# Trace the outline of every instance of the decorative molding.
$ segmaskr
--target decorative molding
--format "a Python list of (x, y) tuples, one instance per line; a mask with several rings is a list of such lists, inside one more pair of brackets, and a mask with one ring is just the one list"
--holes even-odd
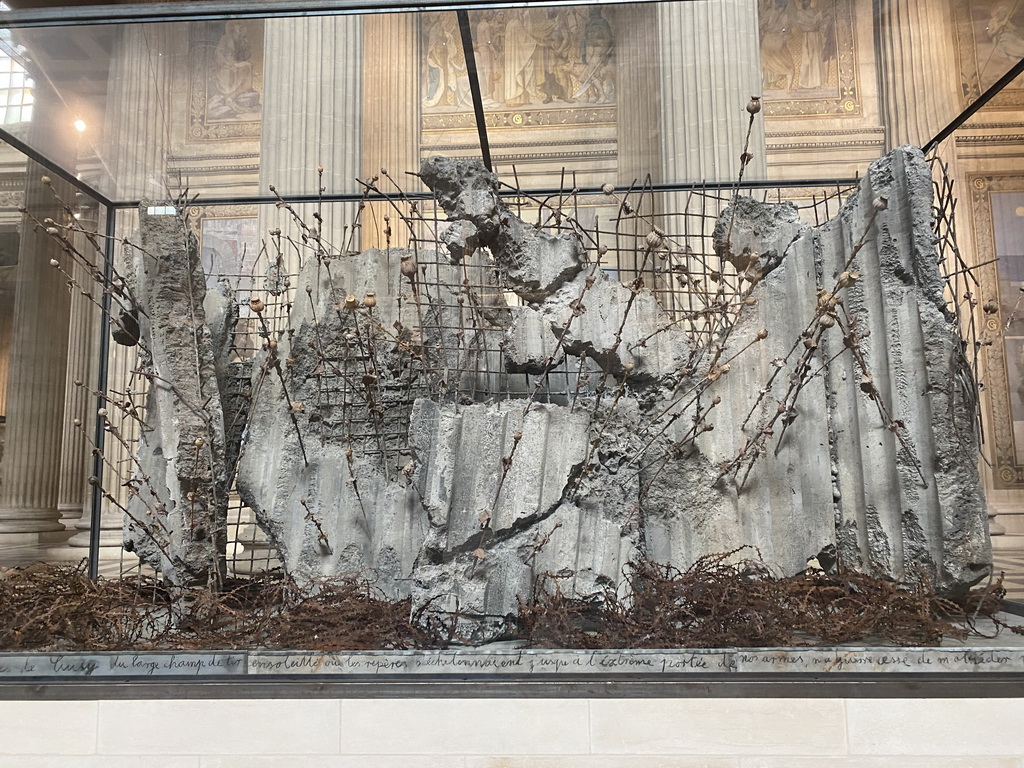
[(259, 163), (254, 165), (231, 165), (209, 166), (169, 166), (168, 171), (168, 175), (188, 174), (197, 176), (208, 175), (239, 174), (258, 173), (260, 167)]
[(981, 135), (957, 135), (954, 142), (959, 145), (986, 144), (984, 145), (1021, 144), (1024, 140), (1024, 133), (1017, 133), (1013, 134)]
[(767, 145), (768, 151), (834, 149), (843, 148), (873, 148), (884, 147), (885, 142), (884, 139), (867, 139), (863, 140), (854, 140), (842, 142), (804, 142), (782, 143), (772, 143)]
[(809, 136), (832, 136), (855, 135), (872, 134), (885, 135), (885, 128), (881, 126), (873, 126), (865, 128), (833, 129), (831, 130), (800, 130), (766, 131), (766, 138), (776, 138)]
[[(617, 124), (617, 111), (615, 107), (592, 107), (594, 108), (554, 109), (536, 109), (490, 112), (486, 112), (486, 123), (488, 128), (508, 128), (513, 129), (537, 127), (574, 128), (584, 125), (608, 125), (613, 126)], [(459, 130), (476, 130), (476, 125), (474, 113), (423, 114), (423, 132)]]
[(574, 160), (577, 159), (598, 158), (600, 157), (613, 158), (617, 157), (617, 152), (613, 149), (608, 150), (573, 152), (530, 153), (498, 155), (494, 155), (493, 160), (500, 162), (507, 162), (511, 161), (520, 162), (531, 160), (557, 160), (561, 158)]
[(201, 158), (197, 158), (194, 153), (183, 155), (169, 154), (167, 158), (168, 163), (183, 162), (196, 162), (197, 160), (208, 161), (222, 160), (226, 161), (249, 160), (260, 160), (261, 156), (261, 152), (239, 152), (235, 153), (231, 153), (203, 154)]

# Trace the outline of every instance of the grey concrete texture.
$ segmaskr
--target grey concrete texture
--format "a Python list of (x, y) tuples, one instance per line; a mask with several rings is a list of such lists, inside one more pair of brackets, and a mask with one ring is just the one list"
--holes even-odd
[(498, 195), (498, 179), (478, 161), (433, 156), (424, 160), (420, 169), (420, 178), (435, 193), (435, 197), (454, 224), (446, 233), (444, 241), (452, 255), (457, 258), (482, 246), (489, 248), (508, 287), (526, 301), (540, 301), (548, 297), (582, 270), (583, 249), (577, 239), (567, 234), (553, 235), (542, 231), (524, 222), (509, 211)]
[[(643, 556), (685, 568), (700, 557), (751, 545), (780, 572), (797, 573), (815, 554), (833, 547), (843, 563), (887, 578), (926, 578), (948, 593), (983, 579), (991, 561), (981, 488), (970, 378), (955, 321), (946, 308), (931, 227), (931, 176), (918, 150), (903, 148), (876, 162), (835, 219), (817, 228), (801, 223), (796, 207), (739, 199), (723, 213), (714, 238), (719, 255), (742, 276), (742, 289), (710, 341), (663, 309), (647, 284), (624, 285), (606, 275), (575, 239), (544, 234), (515, 217), (499, 200), (496, 179), (476, 161), (429, 158), (419, 172), (450, 217), (436, 255), (394, 249), (305, 261), (287, 327), (269, 335), (252, 365), (247, 435), (238, 467), (237, 488), (292, 574), (301, 579), (348, 573), (363, 575), (388, 594), (479, 615), (505, 615), (528, 598), (539, 573), (559, 574), (561, 586), (587, 592), (618, 584), (629, 561)], [(545, 377), (579, 370), (586, 374), (575, 394), (545, 389)], [(495, 282), (474, 290), (467, 269)], [(655, 230), (646, 257), (668, 246)], [(528, 304), (512, 307), (502, 296), (513, 292)]]
[(131, 482), (137, 492), (130, 496), (125, 524), (125, 545), (172, 583), (184, 585), (217, 584), (225, 575), (226, 518), (228, 473), (219, 371), (226, 372), (226, 342), (232, 310), (224, 297), (211, 296), (210, 306), (217, 330), (207, 324), (205, 279), (195, 239), (179, 215), (151, 215), (141, 206), (139, 247), (129, 249), (129, 280), (139, 305), (143, 348), (141, 364), (149, 379), (146, 400), (146, 428), (141, 431), (137, 456), (138, 470)]

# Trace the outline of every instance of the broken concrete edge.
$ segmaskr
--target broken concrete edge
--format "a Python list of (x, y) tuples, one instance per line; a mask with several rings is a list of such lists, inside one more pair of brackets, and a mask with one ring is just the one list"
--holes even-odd
[(198, 244), (180, 212), (169, 213), (145, 203), (140, 206), (140, 237), (131, 277), (142, 312), (141, 332), (150, 356), (144, 363), (144, 375), (150, 380), (146, 396), (146, 427), (140, 435), (133, 494), (129, 500), (125, 523), (125, 547), (156, 569), (173, 585), (220, 584), (226, 574), (225, 556), (227, 532), (228, 474), (221, 393), (227, 369), (222, 359), (228, 339), (233, 302), (226, 297), (209, 303), (215, 309), (217, 329), (210, 329), (205, 312), (206, 280), (199, 257)]

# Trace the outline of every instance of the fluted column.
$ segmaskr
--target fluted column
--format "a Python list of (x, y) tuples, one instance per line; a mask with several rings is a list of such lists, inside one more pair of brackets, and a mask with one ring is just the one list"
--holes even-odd
[(657, 32), (658, 12), (656, 5), (645, 3), (611, 7), (616, 34), (615, 53), (618, 112), (618, 184), (627, 186), (636, 180), (642, 181), (648, 173), (657, 178), (661, 170), (662, 135), (660, 90), (659, 41)]
[[(57, 507), (60, 474), (68, 343), (70, 296), (64, 275), (50, 264), (53, 259), (67, 271), (71, 262), (43, 227), (36, 227), (26, 214), (21, 232), (7, 395), (5, 449), (0, 471), (0, 537), (8, 542), (36, 543), (39, 535), (64, 530)], [(62, 131), (70, 131), (71, 118), (52, 92), (41, 83), (36, 89), (36, 120), (33, 124), (33, 141), (56, 155), (58, 161), (68, 161)], [(60, 223), (64, 218), (53, 192), (70, 201), (74, 190), (33, 161), (27, 162), (25, 206), (38, 221), (49, 217)]]
[[(354, 179), (359, 173), (359, 142), (362, 102), (362, 17), (356, 16), (269, 18), (264, 28), (264, 105), (261, 132), (260, 194), (268, 194), (272, 184), (280, 194), (315, 194), (320, 184), (317, 166), (324, 168), (323, 185), (329, 191), (357, 191)], [(325, 250), (337, 252), (346, 247), (356, 206), (331, 204), (323, 209), (322, 238)], [(264, 205), (259, 213), (260, 237), (266, 239), (268, 229), (276, 227), (298, 234), (285, 212)], [(316, 204), (294, 206), (308, 227), (317, 226), (313, 215)]]
[[(425, 187), (414, 177), (406, 175), (406, 171), (418, 172), (420, 163), (419, 152), (422, 92), (420, 84), (420, 45), (418, 16), (411, 13), (372, 14), (364, 20), (363, 156), (361, 166), (364, 179), (372, 178), (384, 168), (405, 191), (425, 191)], [(408, 232), (387, 205), (375, 204), (367, 207), (362, 216), (362, 249), (386, 246), (384, 215), (391, 217), (391, 246), (404, 247), (408, 241)], [(386, 180), (380, 179), (381, 189), (391, 193), (394, 188)]]
[[(88, 485), (86, 481), (92, 458), (89, 444), (83, 429), (90, 430), (94, 419), (94, 399), (90, 393), (96, 381), (97, 330), (99, 309), (95, 303), (82, 295), (82, 290), (91, 291), (94, 287), (91, 275), (84, 265), (77, 262), (69, 271), (77, 284), (71, 295), (70, 320), (65, 396), (61, 467), (58, 506), (64, 524), (79, 519), (88, 509)], [(98, 256), (83, 234), (75, 234), (74, 239), (76, 248), (80, 253), (94, 261)], [(86, 228), (95, 228), (95, 217), (90, 221), (79, 221)]]
[[(182, 49), (175, 26), (168, 24), (118, 26), (108, 82), (108, 104), (105, 134), (108, 145), (109, 169), (114, 181), (115, 196), (124, 199), (136, 198), (165, 199), (168, 190), (167, 162), (173, 74), (187, 58), (187, 50)], [(127, 506), (129, 491), (123, 484), (133, 476), (135, 468), (132, 453), (119, 442), (108, 437), (104, 445), (104, 470), (100, 481), (103, 488), (115, 497), (117, 504), (103, 500), (100, 511), (101, 557), (107, 560), (121, 555), (123, 513), (118, 505)], [(144, 400), (144, 382), (130, 373), (138, 366), (138, 347), (122, 347), (111, 342), (108, 354), (106, 387), (108, 392), (123, 392), (134, 384), (139, 390), (134, 401), (140, 405)], [(91, 534), (91, 492), (86, 492), (86, 511), (74, 524), (75, 533), (68, 542), (69, 548), (88, 548)], [(138, 437), (138, 423), (115, 409), (109, 409), (108, 418), (130, 446)], [(91, 437), (98, 401), (87, 397), (88, 420), (83, 420)], [(126, 224), (116, 233), (119, 238), (131, 236), (134, 225)], [(87, 384), (91, 390), (95, 385), (98, 370), (89, 370)], [(121, 216), (126, 222), (134, 218), (131, 212), (122, 212)], [(92, 475), (91, 454), (86, 467)]]
[(959, 113), (958, 73), (955, 55), (954, 26), (950, 17), (950, 3), (926, 3), (919, 0), (875, 0), (876, 34), (878, 38), (879, 62), (879, 83), (886, 134), (887, 150), (905, 144), (920, 146), (926, 143)]
[(165, 199), (168, 191), (167, 162), (173, 108), (171, 96), (173, 76), (176, 69), (182, 74), (187, 61), (187, 51), (182, 51), (178, 43), (175, 26), (170, 24), (132, 24), (118, 27), (108, 82), (108, 99), (106, 131), (110, 172), (114, 180), (115, 199)]
[(10, 353), (13, 331), (13, 311), (16, 287), (17, 266), (0, 267), (0, 414), (6, 414), (7, 386), (9, 375), (9, 365)]
[[(657, 30), (661, 65), (661, 120), (663, 176), (659, 181), (732, 181), (738, 177), (749, 117), (745, 109), (750, 97), (761, 93), (761, 73), (757, 16), (757, 0), (695, 0), (657, 4)], [(754, 157), (746, 169), (745, 180), (765, 178), (766, 168), (763, 122), (759, 117), (754, 123), (749, 150)]]

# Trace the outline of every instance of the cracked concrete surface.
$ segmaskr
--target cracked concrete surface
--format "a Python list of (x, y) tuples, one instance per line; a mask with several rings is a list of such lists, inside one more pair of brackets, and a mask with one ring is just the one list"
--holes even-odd
[[(359, 571), (389, 593), (481, 614), (513, 613), (539, 573), (560, 573), (582, 592), (616, 583), (630, 558), (648, 557), (684, 568), (698, 557), (752, 543), (775, 568), (796, 573), (820, 550), (835, 546), (844, 563), (894, 578), (915, 577), (920, 566), (942, 590), (955, 591), (984, 577), (991, 563), (969, 394), (957, 387), (964, 363), (960, 339), (945, 309), (931, 231), (931, 180), (919, 152), (904, 147), (877, 162), (835, 219), (816, 229), (801, 222), (795, 207), (740, 199), (724, 213), (715, 231), (716, 250), (743, 277), (743, 299), (711, 341), (700, 341), (641, 284), (622, 285), (595, 266), (576, 237), (547, 234), (521, 221), (502, 203), (495, 178), (476, 161), (428, 158), (419, 172), (450, 218), (436, 255), (394, 250), (306, 260), (287, 328), (271, 336), (253, 364), (248, 434), (239, 465), (238, 488), (292, 573), (300, 578)], [(567, 376), (578, 369), (584, 376), (573, 394), (525, 384), (522, 374)], [(844, 284), (828, 322), (819, 319), (838, 275), (853, 268), (862, 278)], [(748, 471), (722, 471), (751, 445), (760, 446)], [(858, 344), (869, 372), (845, 349), (855, 314)], [(472, 268), (492, 281), (474, 293), (464, 276)], [(794, 375), (800, 380), (800, 397), (791, 403), (782, 396)], [(525, 305), (505, 304), (504, 293), (515, 293)], [(648, 247), (667, 248), (656, 231)], [(806, 344), (818, 323), (821, 339)], [(884, 401), (892, 422), (879, 416)]]

